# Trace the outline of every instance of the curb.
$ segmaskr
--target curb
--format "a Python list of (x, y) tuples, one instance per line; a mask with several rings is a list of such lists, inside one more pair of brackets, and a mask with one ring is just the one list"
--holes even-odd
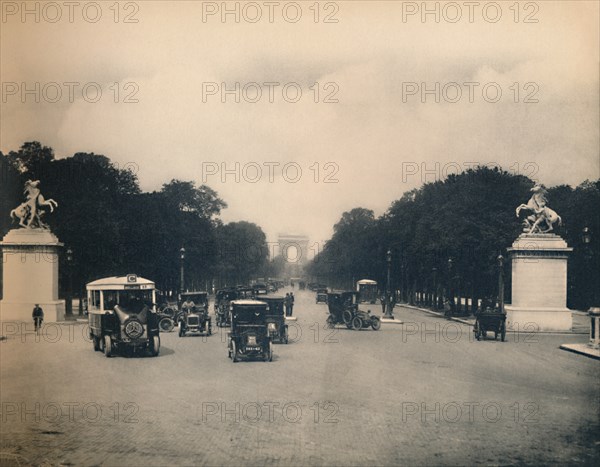
[(580, 355), (582, 355), (596, 360), (600, 360), (600, 352), (596, 350), (594, 353), (592, 349), (587, 348), (587, 346), (581, 345), (580, 347), (572, 344), (563, 344), (559, 346), (560, 349)]
[[(403, 307), (428, 313), (445, 319), (454, 321), (462, 323), (473, 327), (474, 323), (468, 321), (460, 318), (450, 317), (446, 317), (444, 314), (427, 309), (418, 307), (412, 305), (404, 304), (397, 304), (397, 306)], [(536, 334), (561, 335), (588, 335), (590, 332), (579, 332), (551, 331), (537, 331)], [(524, 331), (518, 331), (506, 329), (506, 333), (519, 333)]]

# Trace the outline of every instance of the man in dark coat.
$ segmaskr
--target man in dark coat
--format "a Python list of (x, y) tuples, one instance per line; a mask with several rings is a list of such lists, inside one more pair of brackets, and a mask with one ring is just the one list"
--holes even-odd
[(40, 304), (35, 304), (35, 305), (32, 312), (32, 317), (34, 322), (35, 330), (37, 331), (39, 327), (41, 327), (43, 321), (44, 315), (43, 309), (38, 305)]

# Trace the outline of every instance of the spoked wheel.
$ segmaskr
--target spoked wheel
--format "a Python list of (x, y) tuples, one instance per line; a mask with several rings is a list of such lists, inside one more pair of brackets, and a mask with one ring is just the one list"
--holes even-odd
[(288, 328), (286, 324), (283, 329), (283, 342), (284, 344), (288, 344), (289, 340), (288, 335)]
[(271, 362), (273, 358), (272, 343), (273, 342), (269, 341), (268, 348), (266, 352), (265, 351), (264, 361), (267, 362)]
[(161, 319), (159, 323), (159, 327), (162, 332), (170, 332), (174, 329), (175, 325), (173, 321), (170, 317), (165, 317)]
[(210, 329), (209, 322), (208, 319), (205, 323), (204, 329), (205, 327), (205, 333), (206, 335), (210, 335)]
[(348, 329), (352, 329), (352, 323), (353, 317), (352, 312), (348, 311), (350, 310), (345, 310), (343, 313), (342, 317), (345, 325), (346, 325)]
[(110, 336), (105, 334), (104, 339), (104, 353), (107, 358), (110, 358), (112, 355), (112, 341)]
[(100, 342), (97, 336), (92, 336), (92, 340), (93, 346), (94, 351), (100, 351)]
[(235, 341), (232, 340), (231, 343), (231, 349), (230, 351), (233, 364), (234, 363), (238, 362), (237, 351), (237, 349)]
[(154, 336), (153, 336), (151, 341), (150, 344), (150, 351), (151, 355), (155, 357), (159, 355), (160, 347), (160, 337), (156, 335)]
[(357, 316), (353, 318), (352, 323), (352, 327), (356, 330), (361, 330), (363, 326), (363, 321), (361, 317)]
[(381, 322), (379, 318), (377, 317), (372, 317), (371, 321), (371, 325), (372, 329), (376, 331), (379, 330), (381, 326)]
[(502, 323), (501, 332), (501, 341), (504, 342), (505, 342), (506, 332), (506, 327), (505, 323)]

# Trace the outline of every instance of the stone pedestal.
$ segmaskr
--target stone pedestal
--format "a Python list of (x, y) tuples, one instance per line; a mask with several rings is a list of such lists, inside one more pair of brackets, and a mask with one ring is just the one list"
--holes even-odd
[(568, 255), (572, 250), (561, 237), (553, 234), (521, 234), (508, 250), (510, 255), (512, 271), (512, 303), (505, 306), (507, 314), (507, 328), (511, 330), (528, 332), (535, 331), (572, 331), (572, 313), (566, 306), (567, 300), (566, 292), (567, 288), (567, 265)]
[(28, 323), (32, 321), (31, 312), (36, 303), (40, 305), (44, 311), (44, 319), (48, 322), (64, 320), (64, 301), (58, 299), (58, 268), (59, 250), (63, 245), (49, 230), (39, 229), (14, 229), (9, 231), (1, 243), (3, 260), (3, 298), (0, 302), (0, 321), (24, 321)]

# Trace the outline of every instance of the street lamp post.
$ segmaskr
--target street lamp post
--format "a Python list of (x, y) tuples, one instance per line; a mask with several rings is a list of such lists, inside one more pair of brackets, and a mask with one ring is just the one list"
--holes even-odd
[(386, 255), (387, 265), (387, 279), (386, 290), (385, 299), (386, 297), (385, 317), (389, 319), (393, 319), (391, 297), (391, 272), (392, 254), (389, 248)]
[(72, 272), (73, 252), (71, 248), (69, 247), (66, 252), (67, 272), (67, 290), (65, 306), (65, 311), (67, 316), (72, 316)]
[(452, 258), (448, 258), (447, 262), (448, 268), (447, 291), (447, 295), (448, 305), (450, 309), (450, 315), (453, 311), (453, 293), (454, 293), (452, 285), (453, 279), (453, 262)]
[(499, 311), (504, 314), (504, 273), (503, 269), (504, 263), (504, 257), (500, 254), (497, 258), (499, 272), (498, 270), (498, 293)]
[(432, 270), (433, 280), (433, 291), (432, 304), (434, 309), (438, 309), (438, 303), (437, 282), (437, 268), (433, 266)]
[(185, 289), (184, 276), (184, 267), (185, 253), (185, 249), (183, 246), (180, 250), (180, 284), (179, 299), (181, 302), (182, 298), (182, 293), (183, 293)]

